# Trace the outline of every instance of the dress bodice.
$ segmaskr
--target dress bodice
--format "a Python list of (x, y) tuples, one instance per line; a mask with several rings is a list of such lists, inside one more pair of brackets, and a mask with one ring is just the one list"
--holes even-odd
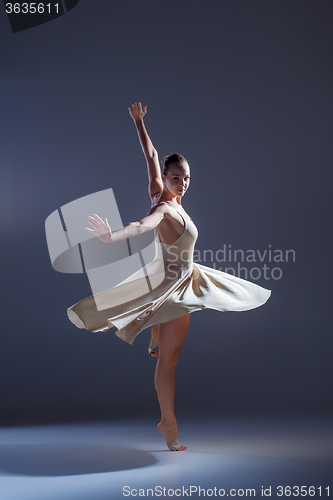
[(184, 231), (174, 243), (169, 245), (161, 241), (159, 236), (157, 242), (162, 253), (164, 264), (165, 272), (169, 279), (178, 279), (179, 276), (185, 272), (192, 270), (193, 262), (193, 254), (195, 245), (198, 235), (197, 229), (193, 221), (184, 217), (177, 211), (180, 214), (184, 221)]

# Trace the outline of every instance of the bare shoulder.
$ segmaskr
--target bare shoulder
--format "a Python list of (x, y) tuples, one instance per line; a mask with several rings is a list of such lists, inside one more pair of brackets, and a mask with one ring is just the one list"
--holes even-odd
[(164, 214), (162, 215), (169, 214), (170, 214), (170, 209), (169, 205), (165, 202), (158, 202), (152, 206), (149, 212), (149, 214), (155, 213), (156, 212)]

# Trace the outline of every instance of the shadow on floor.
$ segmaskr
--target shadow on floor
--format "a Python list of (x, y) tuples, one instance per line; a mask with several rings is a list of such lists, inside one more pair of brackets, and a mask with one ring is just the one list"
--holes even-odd
[(131, 448), (114, 446), (94, 445), (66, 444), (51, 444), (29, 445), (8, 445), (0, 446), (0, 472), (27, 476), (61, 476), (85, 474), (91, 474), (133, 469), (148, 466), (156, 463), (158, 460), (147, 452)]

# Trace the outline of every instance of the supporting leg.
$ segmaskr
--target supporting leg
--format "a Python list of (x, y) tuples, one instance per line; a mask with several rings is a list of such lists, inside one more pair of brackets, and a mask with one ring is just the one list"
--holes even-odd
[(186, 449), (186, 446), (181, 446), (178, 442), (178, 437), (177, 424), (174, 410), (175, 388), (175, 368), (180, 355), (181, 349), (187, 333), (190, 319), (190, 314), (181, 317), (159, 325), (158, 334), (159, 332), (159, 357), (156, 365), (155, 376), (155, 385), (161, 410), (161, 421), (158, 425), (158, 429), (165, 437), (168, 447), (173, 451), (181, 451)]

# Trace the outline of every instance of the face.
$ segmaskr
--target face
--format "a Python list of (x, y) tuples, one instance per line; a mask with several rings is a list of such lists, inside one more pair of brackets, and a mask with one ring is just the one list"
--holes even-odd
[(184, 195), (189, 186), (190, 180), (190, 169), (188, 163), (180, 163), (182, 164), (175, 163), (171, 163), (168, 170), (167, 174), (162, 174), (164, 185), (174, 196), (181, 197)]

